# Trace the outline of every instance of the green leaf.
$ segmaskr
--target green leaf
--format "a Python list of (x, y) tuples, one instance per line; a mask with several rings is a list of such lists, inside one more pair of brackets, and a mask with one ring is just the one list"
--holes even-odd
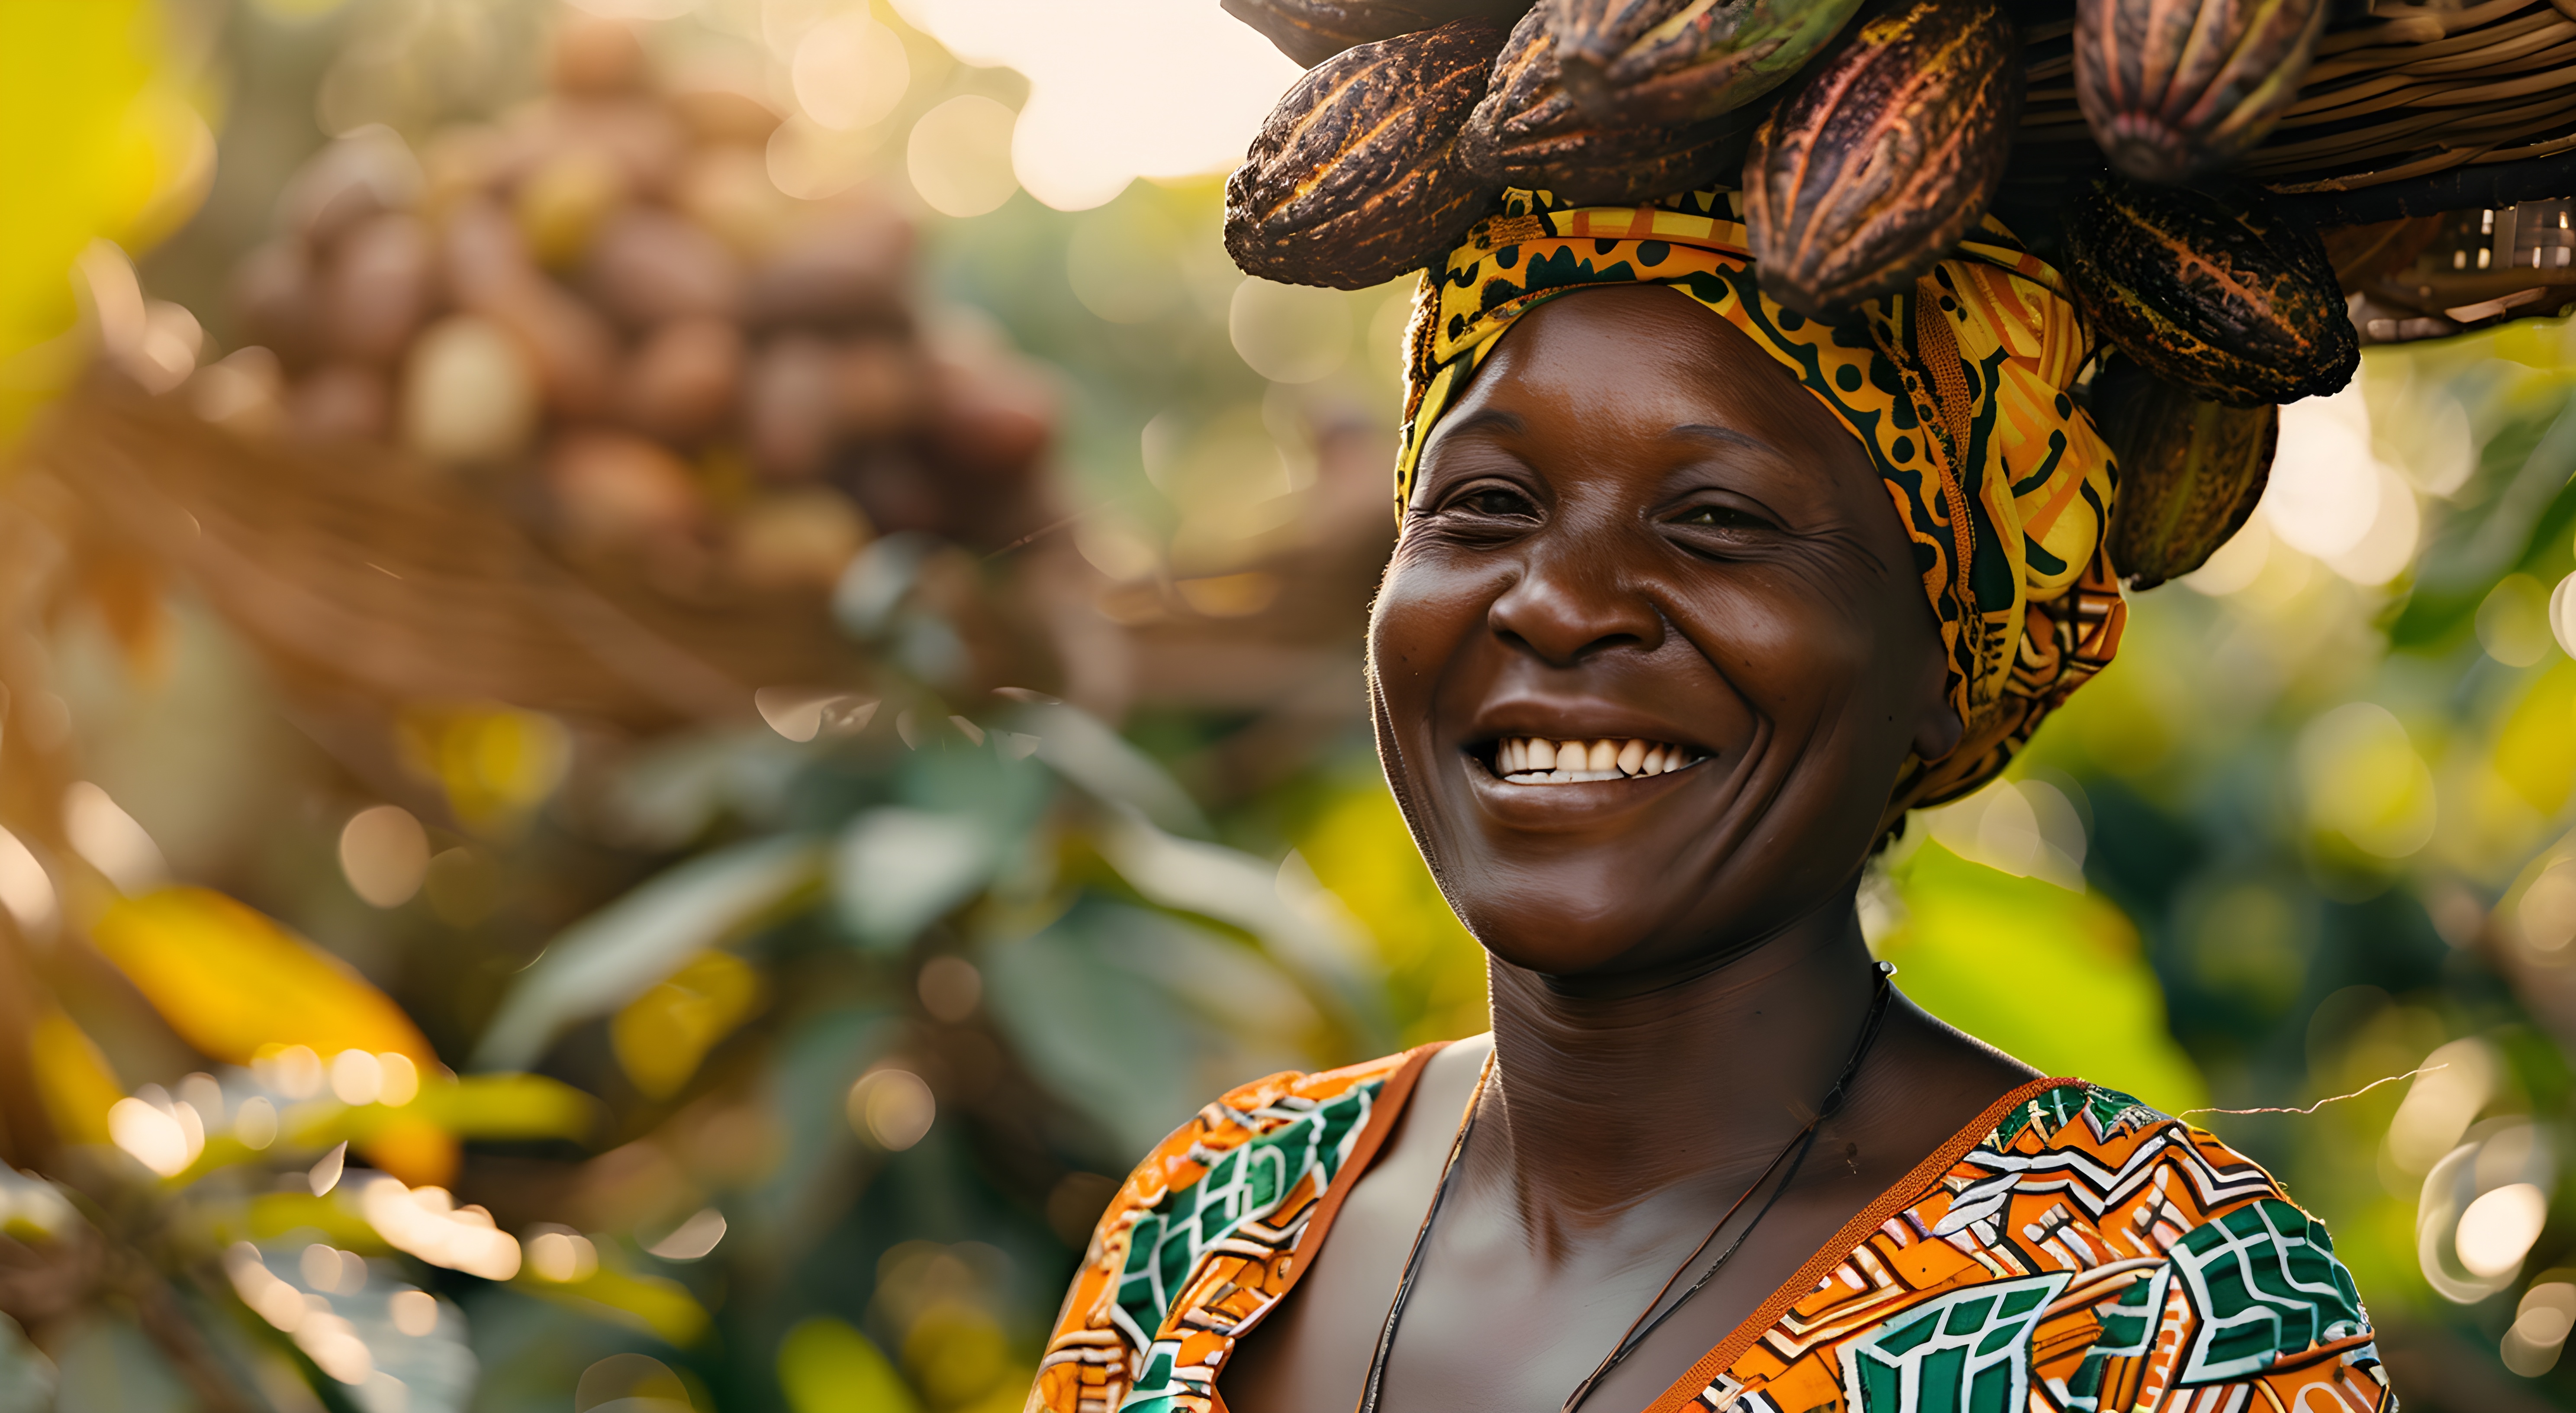
[(930, 923), (973, 896), (991, 876), (1003, 853), (992, 822), (973, 814), (886, 807), (864, 812), (847, 827), (835, 848), (832, 872), (833, 889), (841, 916), (863, 946), (883, 950), (899, 949)]
[(54, 1364), (27, 1340), (21, 1327), (6, 1315), (0, 1313), (0, 1413), (53, 1413), (58, 1377)]
[(1090, 714), (1063, 703), (1028, 703), (1007, 714), (1012, 729), (1037, 738), (1036, 757), (1078, 787), (1106, 804), (1130, 807), (1160, 829), (1203, 838), (1212, 832), (1204, 815), (1181, 787), (1154, 761)]
[(623, 1007), (702, 950), (721, 943), (788, 906), (819, 880), (825, 849), (807, 837), (791, 836), (736, 846), (689, 861), (651, 879), (559, 935), (509, 992), (477, 1047), (471, 1064), (478, 1069), (522, 1069), (534, 1064), (557, 1033), (575, 1022)]
[(1249, 1079), (1314, 1062), (1305, 1049), (1316, 1013), (1294, 985), (1250, 948), (1173, 916), (1092, 898), (1038, 935), (992, 948), (985, 956), (988, 1005), (1031, 1072), (1113, 1138), (1121, 1161), (1132, 1160), (1214, 1095)]
[(1339, 919), (1319, 908), (1294, 906), (1282, 895), (1275, 867), (1251, 855), (1221, 845), (1167, 834), (1133, 811), (1121, 811), (1095, 840), (1103, 856), (1143, 897), (1166, 908), (1199, 914), (1252, 934), (1351, 1030), (1354, 1047), (1372, 1054), (1392, 1047), (1392, 1029), (1383, 994), (1364, 971), (1367, 943)]

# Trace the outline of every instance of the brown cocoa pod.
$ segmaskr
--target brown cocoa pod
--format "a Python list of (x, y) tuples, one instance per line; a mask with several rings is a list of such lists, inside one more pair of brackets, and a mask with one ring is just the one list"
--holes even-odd
[(647, 327), (671, 320), (696, 317), (732, 318), (742, 306), (742, 274), (732, 253), (717, 236), (665, 211), (633, 207), (605, 220), (596, 236), (584, 272), (583, 284), (610, 315), (633, 327)]
[(838, 418), (835, 357), (831, 344), (810, 334), (792, 333), (772, 340), (754, 357), (745, 383), (744, 410), (746, 439), (755, 467), (769, 479), (787, 481), (808, 479), (819, 474), (834, 437)]
[(1742, 0), (1731, 5), (1702, 0), (1540, 0), (1557, 47), (1563, 83), (1579, 102), (1596, 113), (1631, 123), (1689, 123), (1713, 118), (1747, 105), (1791, 78), (1835, 36), (1858, 9), (1861, 0)]
[(311, 441), (382, 440), (391, 433), (392, 397), (387, 375), (377, 369), (348, 363), (326, 364), (296, 383), (286, 396), (287, 424), (297, 436)]
[(542, 471), (567, 538), (579, 546), (617, 547), (687, 537), (705, 520), (705, 499), (683, 463), (669, 451), (647, 437), (587, 427), (566, 432), (548, 448)]
[(1581, 204), (1625, 204), (1728, 182), (1741, 167), (1753, 125), (1739, 113), (1708, 121), (1678, 124), (1634, 121), (1623, 115), (1600, 115), (1578, 103), (1564, 87), (1544, 7), (1531, 9), (1514, 27), (1494, 65), (1485, 97), (1476, 105), (1458, 143), (1461, 159), (1478, 175), (1508, 187), (1547, 190), (1561, 200)]
[(800, 230), (754, 271), (745, 285), (743, 316), (754, 325), (827, 326), (897, 322), (905, 310), (904, 292), (914, 245), (914, 229), (901, 215), (877, 203), (845, 205)]
[(607, 95), (633, 91), (645, 85), (649, 76), (646, 52), (633, 27), (625, 22), (568, 10), (558, 18), (550, 53), (551, 87), (560, 92), (585, 95)]
[(2230, 406), (2249, 407), (2332, 393), (2345, 385), (2359, 365), (2358, 338), (2321, 240), (2251, 185), (2212, 192), (2104, 177), (2078, 192), (2065, 208), (2065, 267), (2080, 302), (2099, 333), (2158, 377)]
[(1432, 28), (1460, 18), (1482, 18), (1500, 30), (1531, 9), (1531, 0), (1221, 0), (1223, 10), (1261, 33), (1300, 66), (1310, 68), (1354, 46)]
[(2329, 12), (2326, 0), (2078, 0), (2074, 44), (2076, 98), (2090, 131), (2116, 170), (2135, 179), (2170, 183), (2189, 181), (2235, 160), (2262, 139), (2298, 95)]
[(920, 417), (925, 381), (923, 362), (915, 349), (890, 339), (869, 337), (845, 346), (834, 356), (835, 426), (843, 436), (862, 441), (880, 440), (900, 433)]
[(654, 331), (638, 349), (622, 382), (627, 422), (651, 435), (675, 443), (694, 443), (718, 431), (729, 419), (740, 391), (746, 354), (738, 327), (722, 320), (692, 319), (673, 322)]
[(315, 250), (328, 245), (353, 224), (379, 212), (410, 209), (419, 198), (425, 178), (420, 164), (400, 137), (382, 126), (368, 125), (336, 140), (299, 167), (279, 199), (283, 228)]
[(1872, 15), (1761, 122), (1745, 162), (1747, 232), (1763, 289), (1786, 306), (1822, 317), (1913, 285), (1981, 221), (2001, 182), (2021, 109), (2022, 73), (2013, 25), (1993, 0), (1904, 0)]
[(1021, 481), (1036, 467), (1051, 441), (1058, 400), (1054, 385), (1031, 364), (1002, 350), (959, 350), (940, 360), (932, 371), (932, 404), (923, 445), (933, 459), (945, 470), (962, 475), (969, 484), (988, 485)]
[(300, 242), (286, 237), (256, 247), (234, 270), (229, 301), (249, 338), (272, 349), (291, 366), (301, 368), (321, 355), (319, 282)]
[(2278, 440), (2277, 406), (2230, 407), (2158, 379), (2132, 360), (2113, 355), (2093, 379), (2088, 403), (2092, 418), (2119, 467), (2119, 491), (2108, 536), (2113, 567), (2134, 589), (2143, 590), (2198, 569), (2245, 524), (2263, 494)]
[(1276, 105), (1226, 186), (1225, 245), (1245, 272), (1274, 281), (1350, 289), (1372, 287), (1437, 259), (1490, 204), (1500, 185), (1469, 171), (1457, 155), (1458, 136), (1486, 88), (1488, 73), (1505, 34), (1481, 20), (1465, 19), (1348, 50), (1310, 70)]
[(427, 228), (416, 216), (388, 211), (355, 223), (338, 242), (322, 270), (321, 311), (323, 342), (338, 357), (384, 364), (396, 358), (432, 309), (436, 292), (434, 248)]

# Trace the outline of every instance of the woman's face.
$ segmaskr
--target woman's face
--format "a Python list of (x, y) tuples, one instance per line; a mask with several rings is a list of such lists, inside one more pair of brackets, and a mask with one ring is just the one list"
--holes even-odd
[(1935, 758), (1957, 742), (1934, 621), (1889, 494), (1857, 440), (1749, 338), (1677, 292), (1644, 285), (1586, 291), (1547, 302), (1514, 325), (1429, 441), (1371, 629), (1381, 758), (1413, 830), (1453, 906), (1488, 949), (1506, 962), (1551, 976), (1623, 976), (1707, 965), (1845, 898), (1909, 751)]

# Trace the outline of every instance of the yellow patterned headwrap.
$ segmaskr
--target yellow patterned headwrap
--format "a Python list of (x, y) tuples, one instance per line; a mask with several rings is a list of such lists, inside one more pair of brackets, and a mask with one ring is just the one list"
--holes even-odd
[(1427, 272), (1408, 334), (1407, 410), (1395, 485), (1400, 517), (1427, 437), (1516, 318), (1547, 299), (1589, 285), (1664, 284), (1732, 323), (1790, 371), (1870, 452), (1912, 543), (1948, 658), (1949, 689), (1966, 731), (1959, 746), (1937, 761), (1908, 760), (1885, 820), (1968, 793), (2000, 771), (2045, 716), (2115, 655), (2126, 611), (2103, 544), (2119, 479), (2109, 451), (2069, 391), (2091, 354), (2090, 336), (2059, 275), (1992, 218), (1909, 292), (1869, 302), (1856, 318), (1830, 323), (1805, 318), (1759, 292), (1737, 192), (1699, 192), (1637, 207), (1567, 207), (1542, 192), (1511, 190), (1498, 214), (1476, 225), (1438, 271)]

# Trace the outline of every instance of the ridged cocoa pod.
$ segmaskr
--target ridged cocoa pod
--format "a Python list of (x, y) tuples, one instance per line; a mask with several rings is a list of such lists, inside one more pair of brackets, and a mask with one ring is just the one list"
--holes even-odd
[(2282, 214), (2262, 192), (2249, 186), (2216, 193), (2102, 178), (2067, 203), (2064, 233), (2067, 272), (2096, 328), (2123, 352), (2163, 379), (2235, 408), (2288, 402), (2341, 389), (2359, 365), (2359, 344), (2320, 238)]
[(2114, 356), (2093, 379), (2090, 412), (2120, 469), (2120, 487), (2110, 528), (2112, 566), (2136, 589), (2146, 589), (2199, 568), (2244, 525), (2263, 493), (2277, 444), (2278, 410), (2273, 404), (2231, 408), (2156, 378), (2132, 360)]
[(1752, 124), (1742, 113), (1700, 123), (1670, 124), (1601, 116), (1577, 103), (1562, 85), (1555, 50), (1543, 9), (1533, 9), (1516, 24), (1493, 66), (1488, 91), (1471, 116), (1459, 144), (1468, 169), (1505, 186), (1547, 190), (1560, 199), (1581, 204), (1623, 204), (1732, 181), (1749, 142)]
[(2138, 180), (2171, 183), (2189, 180), (2229, 163), (2264, 138), (2284, 109), (2296, 99), (2327, 16), (2327, 0), (2078, 0), (2074, 43), (2076, 95), (2089, 129), (2115, 169)]
[(1225, 247), (1241, 269), (1255, 276), (1286, 283), (1353, 289), (1374, 286), (1435, 260), (1472, 224), (1499, 190), (1499, 184), (1471, 173), (1456, 154), (1457, 138), (1486, 87), (1488, 71), (1505, 35), (1482, 20), (1462, 19), (1425, 31), (1355, 47), (1312, 69), (1279, 101), (1226, 186)]
[(1300, 66), (1310, 68), (1354, 46), (1432, 28), (1460, 18), (1482, 18), (1502, 30), (1530, 8), (1531, 0), (1221, 0), (1222, 9), (1262, 34)]
[(2021, 106), (2022, 72), (2014, 26), (1992, 0), (1905, 0), (1871, 16), (1760, 124), (1744, 165), (1746, 226), (1762, 286), (1774, 299), (1810, 315), (1826, 315), (1911, 286), (1980, 222), (2002, 180)]
[(1742, 107), (1786, 81), (1823, 48), (1859, 8), (1860, 0), (1742, 0), (1729, 4), (1700, 0), (1539, 0), (1554, 35), (1565, 87), (1586, 109), (1627, 122), (1687, 123), (1713, 118)]

